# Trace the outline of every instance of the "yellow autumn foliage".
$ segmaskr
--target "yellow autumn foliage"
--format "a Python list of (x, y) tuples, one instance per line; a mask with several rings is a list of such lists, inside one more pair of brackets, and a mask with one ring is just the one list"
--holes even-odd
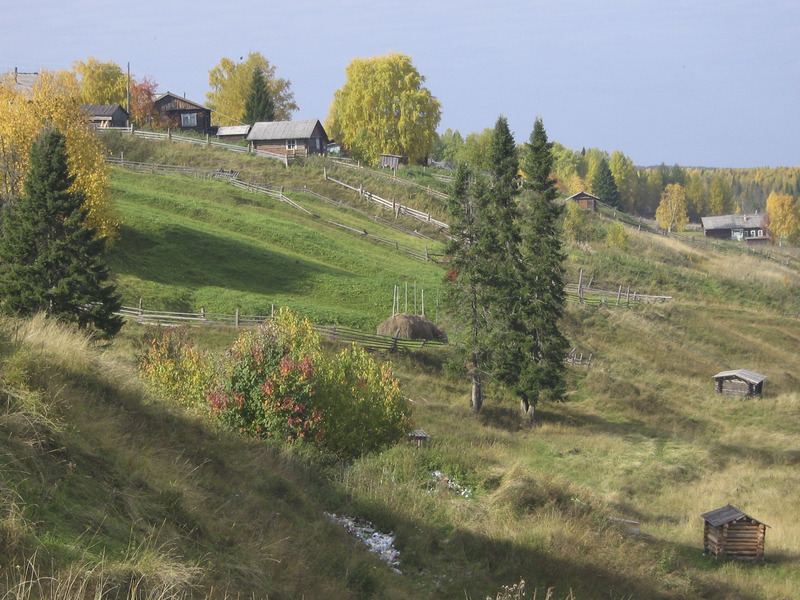
[(61, 79), (53, 72), (41, 72), (31, 92), (14, 89), (13, 78), (0, 81), (0, 199), (4, 203), (11, 202), (24, 192), (23, 186), (28, 169), (28, 157), (31, 145), (46, 126), (54, 126), (65, 136), (70, 172), (74, 177), (73, 190), (82, 190), (85, 195), (85, 208), (87, 212), (87, 225), (95, 229), (98, 235), (113, 240), (116, 236), (118, 222), (110, 208), (108, 198), (109, 179), (105, 160), (106, 150), (94, 131), (90, 128), (74, 89), (64, 85)]

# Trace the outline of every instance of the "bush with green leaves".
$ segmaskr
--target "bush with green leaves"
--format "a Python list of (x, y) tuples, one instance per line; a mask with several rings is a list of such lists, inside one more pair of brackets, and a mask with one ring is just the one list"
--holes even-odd
[(376, 363), (364, 350), (351, 348), (332, 356), (322, 352), (319, 338), (309, 322), (284, 309), (274, 319), (241, 334), (222, 362), (218, 379), (207, 395), (210, 408), (227, 426), (246, 434), (289, 441), (306, 441), (341, 458), (350, 458), (387, 447), (401, 440), (410, 429), (410, 410), (388, 365)]
[(194, 344), (188, 340), (186, 328), (169, 327), (149, 327), (139, 342), (138, 361), (140, 373), (156, 393), (187, 406), (203, 406), (204, 396), (215, 375), (213, 362), (207, 354), (195, 348)]

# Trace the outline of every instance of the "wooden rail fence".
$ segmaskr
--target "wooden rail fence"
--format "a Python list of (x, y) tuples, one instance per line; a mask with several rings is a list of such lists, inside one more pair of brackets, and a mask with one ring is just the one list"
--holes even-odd
[[(439, 255), (429, 253), (427, 245), (422, 249), (412, 245), (371, 234), (365, 230), (351, 227), (322, 217), (307, 209), (284, 194), (285, 187), (276, 188), (270, 185), (245, 182), (237, 179), (238, 172), (225, 170), (201, 170), (188, 167), (135, 162), (116, 157), (107, 157), (107, 162), (122, 167), (145, 173), (178, 173), (190, 175), (196, 178), (220, 178), (237, 188), (253, 193), (263, 194), (287, 204), (304, 213), (316, 217), (321, 221), (365, 237), (375, 242), (422, 261), (435, 261)], [(327, 201), (332, 204), (341, 204), (305, 188), (292, 188), (296, 193), (306, 193)]]
[(619, 285), (617, 289), (602, 289), (593, 286), (594, 282), (592, 277), (588, 283), (584, 283), (583, 269), (580, 269), (578, 283), (565, 283), (565, 292), (569, 299), (583, 304), (601, 306), (628, 307), (632, 304), (659, 302), (664, 302), (672, 299), (672, 296), (662, 295), (653, 295), (641, 294), (636, 291), (631, 291), (630, 286)]
[[(206, 312), (203, 308), (198, 312), (192, 313), (165, 311), (145, 310), (140, 302), (138, 307), (123, 306), (117, 314), (140, 325), (169, 326), (212, 326), (255, 327), (274, 317), (274, 306), (270, 315), (249, 315), (240, 313), (238, 309), (232, 314)], [(336, 325), (312, 325), (313, 330), (322, 337), (343, 343), (355, 343), (368, 349), (391, 352), (398, 350), (418, 350), (424, 348), (446, 346), (444, 342), (433, 340), (414, 340), (384, 335), (374, 334)]]
[(136, 130), (132, 125), (128, 127), (116, 128), (98, 128), (97, 131), (120, 131), (143, 139), (158, 140), (167, 140), (198, 145), (212, 146), (234, 152), (241, 153), (250, 153), (260, 156), (280, 161), (287, 167), (289, 163), (289, 157), (284, 155), (261, 150), (257, 150), (251, 149), (249, 145), (245, 146), (227, 143), (211, 139), (210, 135), (206, 134), (205, 139), (175, 134), (170, 131), (162, 132)]
[(376, 204), (386, 210), (391, 210), (397, 217), (402, 214), (408, 215), (417, 220), (433, 224), (443, 230), (448, 230), (449, 226), (447, 223), (434, 219), (430, 214), (414, 209), (392, 200), (387, 200), (382, 198), (363, 189), (363, 185), (357, 188), (346, 183), (335, 179), (331, 177), (327, 174), (327, 169), (324, 169), (323, 175), (325, 180), (332, 182), (356, 192), (363, 198), (368, 201)]

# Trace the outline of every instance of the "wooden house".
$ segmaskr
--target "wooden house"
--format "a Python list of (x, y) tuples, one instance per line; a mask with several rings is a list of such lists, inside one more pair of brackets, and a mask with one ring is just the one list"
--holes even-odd
[(567, 200), (574, 200), (582, 210), (593, 212), (597, 211), (597, 202), (601, 199), (584, 191), (582, 191), (568, 197)]
[(380, 154), (380, 168), (388, 168), (394, 171), (398, 169), (402, 157), (398, 155), (386, 154)]
[(748, 396), (760, 396), (762, 392), (763, 383), (768, 377), (745, 369), (737, 369), (739, 370), (723, 371), (713, 376), (716, 383), (715, 389), (716, 393), (731, 395)]
[(704, 235), (708, 237), (723, 239), (730, 239), (752, 243), (767, 243), (769, 239), (763, 215), (732, 214), (728, 215), (705, 217), (701, 218)]
[(204, 135), (211, 131), (211, 109), (169, 92), (158, 95), (154, 101), (156, 111), (164, 117), (170, 129), (191, 130)]
[(83, 105), (82, 109), (87, 114), (90, 125), (97, 128), (120, 127), (127, 127), (129, 122), (129, 115), (127, 111), (118, 104), (108, 104), (104, 105)]
[(320, 120), (314, 119), (307, 120), (263, 122), (258, 122), (253, 125), (246, 138), (251, 144), (254, 150), (260, 150), (292, 158), (309, 156), (315, 154), (326, 154), (329, 140)]
[(724, 507), (705, 513), (700, 516), (704, 519), (704, 551), (716, 557), (729, 557), (741, 560), (754, 561), (762, 561), (764, 554), (764, 545), (766, 525), (729, 504)]
[(220, 126), (217, 131), (217, 137), (221, 140), (231, 142), (245, 140), (251, 128), (251, 126), (247, 124), (243, 125), (231, 126)]

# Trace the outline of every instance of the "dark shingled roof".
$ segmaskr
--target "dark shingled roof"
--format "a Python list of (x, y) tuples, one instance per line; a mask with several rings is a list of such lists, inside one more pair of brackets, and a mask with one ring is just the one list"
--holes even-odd
[(125, 110), (119, 104), (105, 104), (103, 105), (82, 105), (82, 108), (88, 115), (96, 117), (111, 117), (119, 109)]
[(751, 517), (737, 508), (729, 504), (727, 506), (702, 514), (701, 517), (714, 527), (718, 527), (727, 523), (739, 521), (746, 518), (761, 524), (761, 522)]

